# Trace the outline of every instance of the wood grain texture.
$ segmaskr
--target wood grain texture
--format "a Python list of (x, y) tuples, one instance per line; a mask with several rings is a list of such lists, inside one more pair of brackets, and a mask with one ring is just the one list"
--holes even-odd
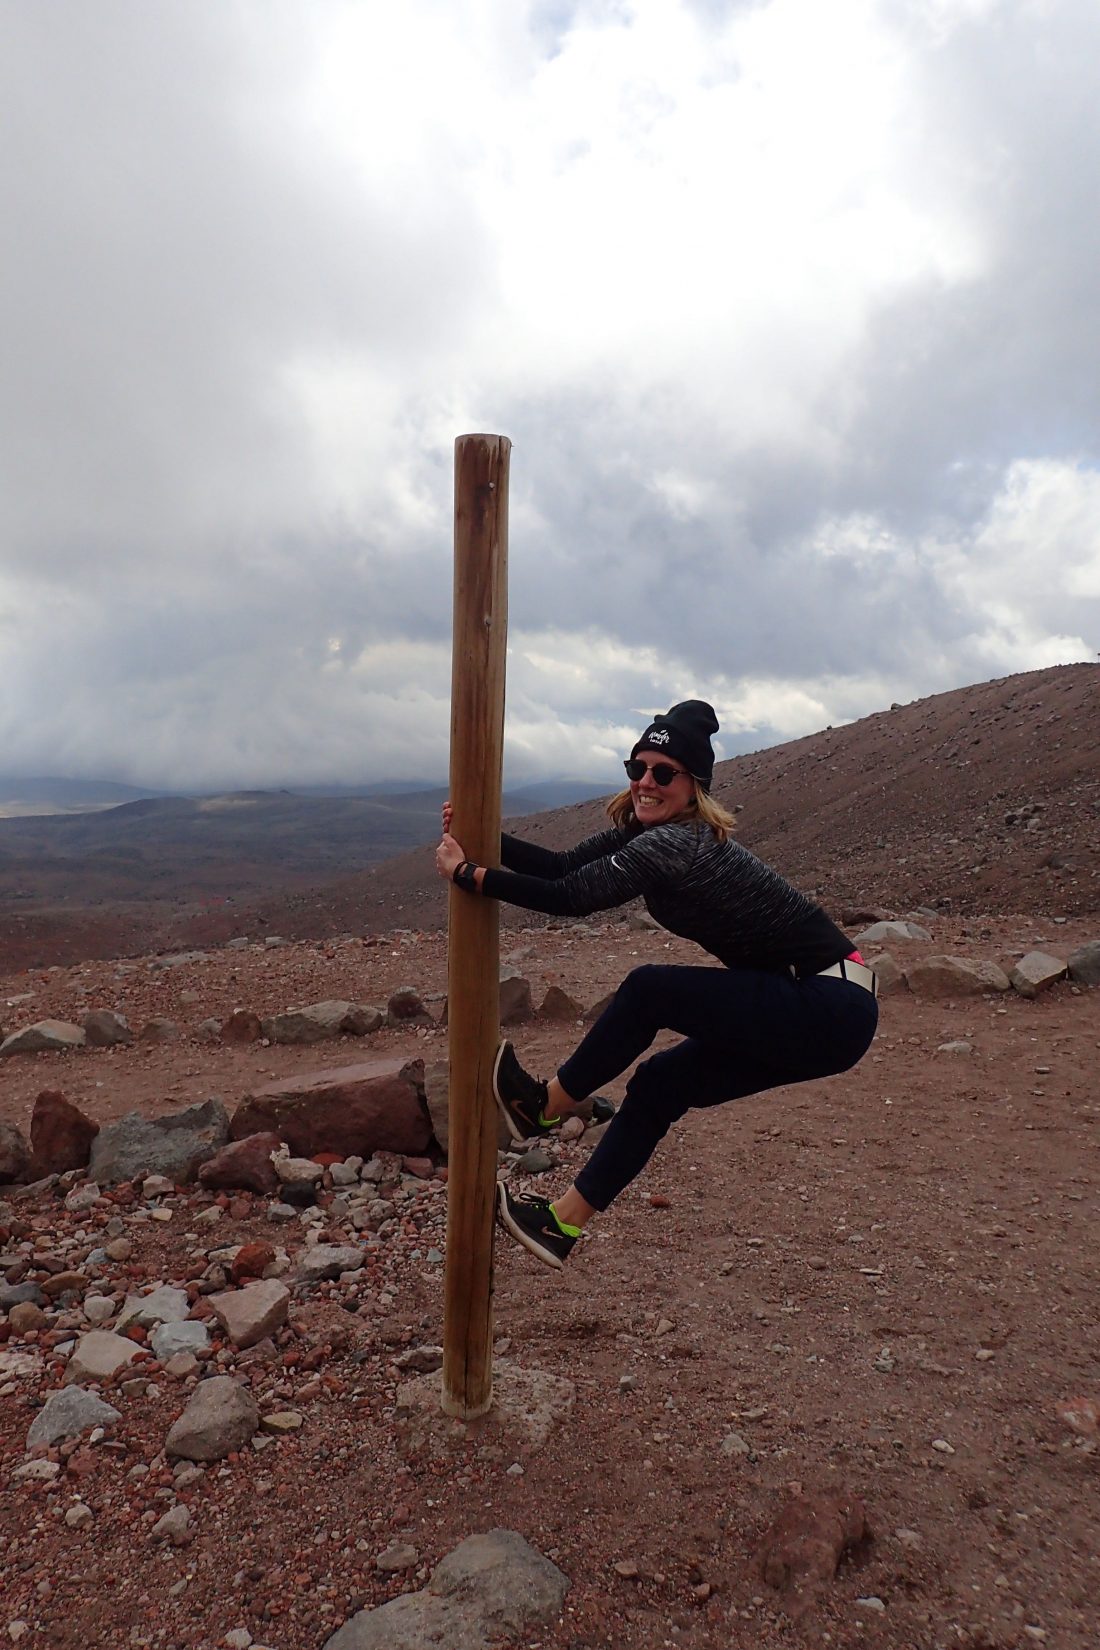
[[(497, 902), (451, 888), (449, 912), (448, 989), (450, 1142), (444, 1319), (443, 1410), (468, 1420), (486, 1412), (492, 1404), (492, 1250), (496, 1163), (496, 1117), (489, 1079), (499, 1038), (499, 920)], [(499, 861), (507, 626), (507, 531), (510, 440), (494, 435), (459, 436), (455, 446), (455, 534), (450, 793), (454, 809), (453, 833), (469, 858), (486, 865)]]

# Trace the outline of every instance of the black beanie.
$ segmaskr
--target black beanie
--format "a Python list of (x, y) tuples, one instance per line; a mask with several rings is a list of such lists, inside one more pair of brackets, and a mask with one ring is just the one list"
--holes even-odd
[(666, 714), (657, 714), (631, 751), (631, 758), (636, 757), (641, 749), (656, 750), (680, 762), (708, 790), (710, 786), (714, 763), (711, 735), (717, 731), (719, 724), (713, 708), (704, 701), (690, 700), (673, 705)]

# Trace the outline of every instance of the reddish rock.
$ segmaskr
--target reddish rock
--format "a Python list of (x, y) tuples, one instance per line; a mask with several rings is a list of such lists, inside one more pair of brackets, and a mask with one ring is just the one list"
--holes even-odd
[(430, 1158), (423, 1156), (405, 1156), (402, 1160), (402, 1171), (406, 1174), (422, 1179), (431, 1179), (434, 1171), (434, 1166)]
[(583, 1016), (583, 1007), (558, 985), (551, 985), (547, 990), (538, 1011), (540, 1018), (564, 1022), (580, 1020)]
[(246, 1190), (271, 1196), (278, 1189), (278, 1178), (270, 1159), (270, 1153), (282, 1144), (279, 1135), (268, 1131), (251, 1133), (246, 1139), (234, 1139), (199, 1167), (198, 1176), (200, 1184), (210, 1189)]
[(841, 1493), (799, 1493), (784, 1506), (762, 1540), (759, 1555), (763, 1580), (782, 1594), (786, 1611), (797, 1619), (835, 1575), (843, 1553), (867, 1537), (865, 1510), (861, 1499)]
[(40, 1092), (35, 1101), (30, 1124), (31, 1179), (41, 1178), (51, 1173), (61, 1173), (85, 1168), (89, 1160), (92, 1143), (99, 1132), (100, 1125), (82, 1112), (59, 1091), (47, 1090)]
[(262, 1086), (245, 1099), (230, 1123), (231, 1138), (239, 1140), (263, 1130), (278, 1134), (295, 1156), (314, 1157), (325, 1152), (368, 1158), (379, 1151), (418, 1156), (425, 1153), (433, 1133), (423, 1093), (423, 1062), (378, 1058), (364, 1062), (283, 1079)]
[(262, 1033), (260, 1016), (251, 1011), (238, 1009), (234, 1011), (221, 1026), (219, 1034), (222, 1040), (226, 1042), (242, 1044), (254, 1043), (260, 1039)]
[(612, 991), (604, 996), (586, 1010), (583, 1016), (584, 1023), (595, 1023), (614, 1000), (616, 992)]
[(275, 1251), (271, 1245), (263, 1242), (253, 1242), (242, 1246), (232, 1261), (230, 1268), (230, 1275), (233, 1282), (239, 1284), (246, 1279), (258, 1279), (263, 1277), (264, 1270), (275, 1261)]

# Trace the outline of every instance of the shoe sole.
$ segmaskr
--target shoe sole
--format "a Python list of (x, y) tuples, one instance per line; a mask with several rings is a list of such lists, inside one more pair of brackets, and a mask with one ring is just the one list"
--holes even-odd
[(533, 1137), (531, 1132), (517, 1132), (517, 1127), (506, 1104), (502, 1098), (498, 1086), (499, 1069), (506, 1050), (511, 1048), (511, 1043), (506, 1040), (501, 1042), (496, 1053), (492, 1073), (492, 1088), (495, 1101), (508, 1129), (511, 1138), (514, 1143), (520, 1143)]
[(506, 1189), (502, 1182), (497, 1182), (497, 1209), (498, 1219), (511, 1236), (543, 1263), (557, 1270), (564, 1270), (564, 1262), (551, 1252), (540, 1247), (530, 1235), (511, 1218), (507, 1203)]

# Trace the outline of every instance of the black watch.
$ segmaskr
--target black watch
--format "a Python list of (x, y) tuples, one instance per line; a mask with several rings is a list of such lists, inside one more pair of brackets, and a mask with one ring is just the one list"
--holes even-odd
[(477, 892), (477, 885), (475, 873), (478, 868), (474, 861), (466, 860), (458, 865), (452, 874), (452, 881), (459, 887), (468, 892)]

